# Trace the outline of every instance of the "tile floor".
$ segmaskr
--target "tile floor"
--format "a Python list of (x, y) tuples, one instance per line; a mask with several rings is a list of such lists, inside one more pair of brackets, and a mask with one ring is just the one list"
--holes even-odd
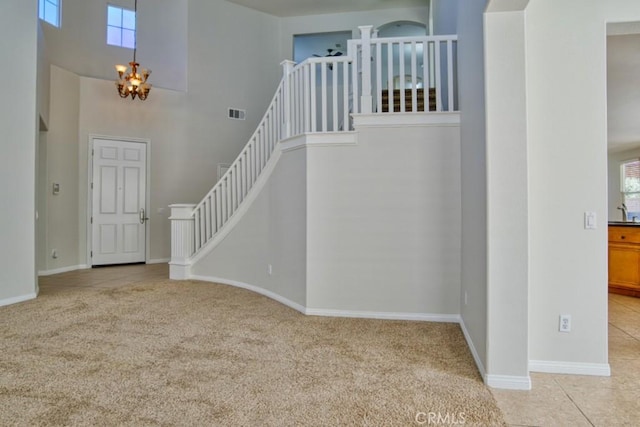
[(611, 377), (601, 377), (531, 373), (533, 389), (529, 391), (520, 391), (492, 390), (508, 424), (512, 426), (640, 426), (640, 298), (609, 294), (609, 361), (612, 373)]
[[(599, 377), (532, 373), (533, 390), (529, 391), (512, 391), (491, 389), (510, 426), (640, 426), (640, 298), (609, 294), (609, 360), (612, 372), (612, 377)], [(144, 280), (168, 278), (168, 264), (152, 264), (97, 268), (41, 277), (39, 283), (41, 293), (87, 290), (123, 286)]]
[(63, 292), (69, 290), (74, 290), (78, 291), (105, 288), (109, 288), (125, 286), (139, 281), (161, 279), (168, 279), (169, 275), (169, 268), (168, 264), (135, 264), (133, 265), (106, 267), (86, 269), (46, 276), (39, 277), (39, 286), (41, 295), (53, 292)]

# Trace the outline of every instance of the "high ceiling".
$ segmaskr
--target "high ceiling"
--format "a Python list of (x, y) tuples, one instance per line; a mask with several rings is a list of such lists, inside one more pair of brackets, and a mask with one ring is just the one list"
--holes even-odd
[(423, 7), (428, 5), (429, 0), (227, 0), (230, 2), (264, 12), (273, 15), (281, 17), (326, 14), (397, 8), (416, 7)]

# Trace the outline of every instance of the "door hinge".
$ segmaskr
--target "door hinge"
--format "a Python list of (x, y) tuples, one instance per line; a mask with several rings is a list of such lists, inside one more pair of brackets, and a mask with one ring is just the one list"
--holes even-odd
[(93, 185), (93, 182), (91, 182), (90, 187), (92, 191), (94, 187)]
[(90, 223), (93, 224), (93, 217), (90, 218)]
[(93, 251), (90, 251), (90, 257), (93, 257)]
[(94, 150), (92, 147), (92, 152), (91, 153), (93, 157), (94, 155)]

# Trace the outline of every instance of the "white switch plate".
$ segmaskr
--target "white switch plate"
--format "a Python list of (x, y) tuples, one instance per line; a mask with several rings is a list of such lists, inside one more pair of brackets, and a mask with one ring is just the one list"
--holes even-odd
[(585, 212), (584, 215), (584, 228), (587, 229), (596, 229), (597, 227), (596, 213), (594, 212)]
[(571, 330), (571, 315), (565, 314), (561, 314), (560, 316), (559, 329), (560, 332), (570, 332)]

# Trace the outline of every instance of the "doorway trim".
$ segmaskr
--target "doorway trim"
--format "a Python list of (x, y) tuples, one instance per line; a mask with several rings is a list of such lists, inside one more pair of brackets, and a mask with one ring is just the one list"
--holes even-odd
[[(88, 268), (92, 268), (92, 258), (91, 254), (92, 248), (92, 226), (91, 219), (93, 211), (93, 192), (91, 186), (93, 175), (93, 158), (94, 140), (96, 139), (141, 143), (146, 145), (146, 171), (145, 194), (145, 211), (150, 218), (150, 189), (151, 167), (150, 161), (151, 157), (151, 140), (147, 138), (125, 137), (96, 134), (90, 133), (88, 139), (87, 162), (88, 166), (86, 179), (87, 183), (86, 228), (86, 264)], [(149, 251), (150, 247), (150, 221), (145, 221), (145, 263), (149, 265), (150, 259), (150, 255)]]

